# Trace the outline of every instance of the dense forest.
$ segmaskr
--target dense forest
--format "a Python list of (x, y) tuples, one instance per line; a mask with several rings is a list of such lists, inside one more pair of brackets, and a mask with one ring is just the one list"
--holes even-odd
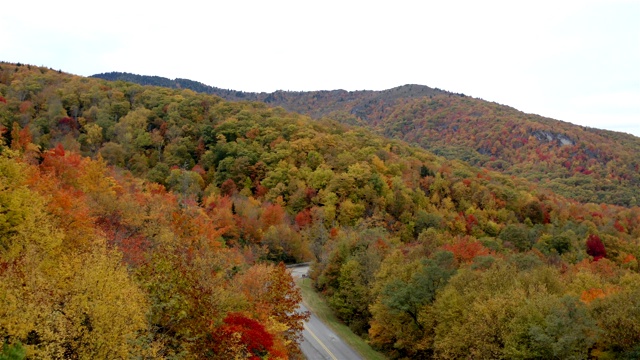
[[(229, 102), (219, 97), (193, 91), (79, 77), (41, 67), (1, 63), (0, 68), (0, 124), (3, 142), (0, 155), (0, 334), (4, 341), (4, 350), (33, 358), (100, 357), (107, 352), (126, 358), (295, 358), (304, 315), (291, 312), (301, 299), (282, 263), (313, 261), (311, 279), (342, 321), (392, 359), (529, 359), (638, 358), (640, 354), (640, 207), (577, 201), (555, 192), (521, 168), (525, 178), (503, 173), (499, 167), (479, 167), (414, 146), (326, 116), (316, 119), (258, 102)], [(404, 101), (393, 113), (398, 122), (410, 104), (429, 104), (428, 97)], [(453, 94), (432, 94), (452, 108), (469, 98)], [(609, 174), (625, 173), (628, 164), (622, 163)], [(597, 142), (585, 146), (606, 153)]]
[(385, 135), (400, 138), (447, 157), (461, 159), (483, 167), (526, 178), (559, 194), (585, 202), (607, 203), (628, 206), (638, 205), (640, 189), (640, 139), (632, 135), (588, 128), (524, 113), (499, 105), (470, 98), (436, 96), (430, 99), (415, 99), (398, 104), (390, 115), (375, 126)]
[(262, 102), (276, 106), (281, 106), (287, 110), (308, 115), (314, 118), (318, 118), (331, 115), (335, 112), (349, 110), (365, 119), (373, 117), (372, 109), (376, 104), (381, 103), (392, 105), (396, 100), (418, 98), (442, 94), (450, 95), (465, 96), (461, 94), (453, 94), (442, 90), (420, 85), (407, 85), (384, 91), (375, 91), (365, 90), (352, 92), (343, 90), (300, 92), (296, 91), (276, 91), (272, 93), (258, 93), (218, 88), (192, 80), (177, 78), (172, 80), (164, 77), (142, 75), (118, 72), (111, 72), (92, 75), (91, 77), (112, 81), (125, 81), (145, 85), (158, 86), (179, 89), (187, 89), (202, 93), (214, 95), (230, 101), (247, 101)]
[(302, 92), (279, 91), (272, 93), (251, 93), (220, 89), (184, 79), (171, 79), (122, 73), (107, 73), (94, 76), (111, 80), (123, 80), (146, 84), (190, 89), (213, 94), (234, 101), (244, 100), (259, 101), (316, 118), (327, 117), (347, 124), (364, 126), (380, 134), (410, 142), (449, 159), (456, 159), (497, 171), (526, 178), (561, 195), (585, 202), (606, 203), (627, 206), (639, 205), (640, 179), (640, 139), (631, 135), (583, 127), (535, 115), (526, 114), (506, 106), (419, 85), (407, 85), (383, 91), (361, 91), (349, 92), (342, 90)]

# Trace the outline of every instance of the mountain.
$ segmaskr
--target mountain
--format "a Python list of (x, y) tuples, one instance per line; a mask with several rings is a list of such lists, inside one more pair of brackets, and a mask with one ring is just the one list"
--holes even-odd
[(526, 114), (510, 107), (421, 85), (406, 85), (383, 91), (358, 91), (350, 92), (342, 90), (301, 92), (278, 91), (271, 93), (251, 93), (219, 89), (188, 80), (163, 78), (122, 73), (108, 73), (93, 76), (104, 79), (133, 81), (137, 83), (189, 89), (216, 95), (231, 101), (245, 100), (262, 102), (316, 118), (327, 117), (347, 124), (365, 126), (385, 136), (404, 140), (451, 159), (457, 159), (500, 172), (526, 178), (558, 193), (582, 202), (607, 203), (628, 206), (638, 205), (640, 188), (640, 139), (631, 135), (584, 127), (531, 114)]
[[(312, 261), (311, 281), (342, 321), (390, 358), (532, 358), (635, 358), (640, 350), (640, 270), (640, 208), (580, 202), (558, 194), (534, 181), (444, 157), (401, 140), (387, 138), (362, 126), (352, 126), (326, 117), (318, 119), (255, 101), (233, 102), (193, 91), (74, 76), (35, 66), (0, 63), (0, 332), (4, 340), (3, 353), (24, 351), (31, 358), (76, 357), (198, 358), (295, 358), (303, 318), (292, 313), (301, 299), (281, 263)], [(467, 99), (455, 94), (433, 94), (434, 98)]]
[[(372, 118), (374, 112), (379, 112), (378, 106), (386, 104), (393, 104), (400, 99), (410, 99), (438, 95), (448, 95), (465, 96), (460, 94), (455, 94), (421, 85), (407, 85), (383, 91), (349, 91), (341, 90), (304, 92), (278, 91), (271, 93), (257, 93), (223, 89), (207, 85), (191, 80), (177, 78), (173, 80), (157, 76), (149, 76), (118, 72), (110, 72), (90, 76), (111, 81), (126, 81), (144, 85), (160, 86), (178, 89), (188, 89), (198, 92), (215, 95), (230, 101), (253, 101), (262, 102), (275, 106), (281, 106), (287, 110), (308, 115), (315, 118), (337, 115), (346, 111), (365, 119)], [(382, 119), (378, 114), (378, 120)]]
[(640, 138), (627, 134), (589, 128), (521, 112), (508, 107), (476, 99), (468, 98), (436, 96), (432, 99), (412, 99), (395, 106), (394, 111), (379, 122), (372, 123), (376, 130), (388, 136), (414, 143), (445, 157), (461, 159), (483, 167), (526, 178), (558, 193), (584, 202), (609, 203), (627, 206), (638, 205), (640, 189)]

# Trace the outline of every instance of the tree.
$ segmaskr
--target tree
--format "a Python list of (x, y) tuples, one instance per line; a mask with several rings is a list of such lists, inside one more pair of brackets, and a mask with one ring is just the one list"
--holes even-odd
[(530, 249), (532, 245), (531, 241), (529, 240), (528, 233), (525, 227), (521, 225), (509, 224), (500, 232), (499, 237), (502, 241), (507, 241), (521, 251), (525, 251)]
[(296, 224), (299, 228), (303, 228), (308, 226), (312, 224), (312, 218), (310, 209), (304, 209), (298, 213), (295, 217), (295, 220)]
[(443, 249), (450, 251), (454, 254), (455, 259), (460, 263), (468, 263), (473, 262), (474, 258), (478, 256), (483, 256), (489, 254), (489, 250), (484, 247), (480, 242), (467, 236), (461, 237), (463, 238), (458, 238), (455, 243), (451, 244), (444, 244)]
[(572, 238), (575, 234), (570, 231), (569, 232), (565, 232), (561, 234), (555, 235), (551, 238), (549, 244), (551, 248), (556, 250), (557, 253), (561, 255), (571, 250)]
[(124, 148), (120, 144), (112, 142), (108, 142), (103, 144), (102, 148), (99, 151), (100, 156), (106, 160), (109, 164), (117, 166), (123, 166), (126, 158), (126, 153)]
[(257, 318), (261, 319), (270, 328), (279, 329), (277, 335), (291, 354), (299, 353), (298, 344), (302, 337), (303, 322), (308, 319), (309, 314), (297, 311), (298, 305), (302, 299), (300, 291), (296, 286), (290, 274), (282, 262), (278, 266), (268, 265), (255, 265), (236, 279), (241, 289), (249, 301), (256, 304)]
[(16, 122), (13, 122), (13, 125), (11, 133), (11, 149), (16, 150), (26, 150), (28, 146), (32, 140), (32, 136), (28, 124), (24, 129), (20, 129), (20, 125)]
[(605, 257), (606, 257), (606, 250), (599, 236), (591, 233), (587, 239), (586, 244), (587, 249), (586, 250), (588, 255), (592, 256), (594, 261), (597, 261)]
[(595, 300), (592, 303), (592, 313), (602, 331), (600, 340), (599, 349), (611, 352), (614, 357), (622, 357), (622, 354), (638, 349), (640, 343), (640, 280), (638, 274), (628, 274), (622, 280), (622, 289), (618, 292), (612, 293)]
[(22, 360), (26, 358), (26, 351), (20, 342), (10, 345), (5, 342), (2, 347), (2, 352), (0, 352), (0, 360)]
[(214, 358), (221, 359), (242, 358), (259, 359), (269, 355), (273, 345), (273, 336), (267, 332), (262, 324), (239, 313), (229, 313), (225, 318), (222, 325), (213, 330), (212, 349), (212, 354)]
[(262, 240), (262, 244), (268, 247), (267, 259), (276, 262), (298, 263), (308, 261), (312, 258), (309, 248), (308, 242), (302, 237), (300, 233), (296, 231), (291, 227), (285, 224), (271, 225), (264, 233)]
[(433, 306), (434, 328), (433, 348), (437, 358), (450, 359), (462, 358), (469, 355), (478, 358), (501, 358), (500, 354), (505, 335), (507, 331), (507, 320), (512, 318), (515, 308), (522, 300), (511, 291), (516, 280), (514, 269), (501, 262), (495, 262), (489, 269), (482, 271), (473, 271), (469, 269), (461, 269), (456, 275), (452, 277), (447, 285), (439, 294)]
[(11, 344), (22, 343), (30, 356), (41, 358), (60, 357), (102, 358), (110, 356), (123, 357), (135, 356), (141, 351), (133, 345), (146, 330), (146, 301), (143, 293), (132, 280), (121, 262), (119, 251), (107, 249), (104, 240), (93, 233), (90, 245), (72, 240), (77, 229), (88, 225), (83, 221), (73, 221), (59, 227), (61, 213), (48, 213), (44, 198), (26, 187), (18, 163), (0, 156), (0, 177), (3, 183), (11, 184), (0, 192), (0, 203), (4, 209), (7, 203), (12, 210), (4, 212), (0, 221), (3, 241), (0, 250), (0, 306), (0, 335)]
[(456, 268), (453, 253), (446, 251), (435, 253), (432, 259), (423, 260), (420, 267), (413, 273), (408, 281), (403, 281), (399, 279), (395, 279), (388, 283), (384, 287), (381, 293), (381, 301), (392, 311), (399, 312), (403, 312), (410, 316), (414, 321), (415, 325), (420, 328), (422, 327), (418, 319), (419, 313), (423, 306), (432, 303), (435, 299), (437, 291), (445, 286), (450, 277), (456, 272)]
[(430, 259), (418, 260), (408, 262), (398, 253), (393, 253), (385, 259), (377, 275), (373, 291), (376, 296), (376, 300), (370, 308), (373, 317), (369, 334), (374, 344), (393, 351), (398, 358), (407, 357), (427, 357), (432, 353), (433, 327), (431, 309), (439, 291), (446, 286), (448, 281), (456, 273), (455, 260), (452, 253), (447, 251), (442, 251), (434, 254)]
[(267, 204), (264, 209), (261, 217), (261, 221), (263, 225), (263, 229), (266, 230), (271, 226), (278, 225), (284, 223), (285, 219), (285, 211), (283, 207), (279, 204)]
[(351, 259), (340, 267), (340, 275), (338, 279), (339, 287), (329, 300), (329, 304), (336, 310), (338, 317), (351, 327), (354, 332), (358, 334), (366, 333), (371, 315), (368, 309), (369, 302), (371, 301), (369, 289), (363, 277), (363, 273), (362, 265), (355, 259)]
[(268, 294), (267, 299), (273, 306), (272, 315), (280, 322), (288, 326), (284, 337), (292, 342), (290, 346), (295, 351), (297, 347), (297, 342), (302, 339), (303, 322), (307, 320), (310, 314), (306, 313), (296, 312), (302, 298), (300, 291), (295, 284), (291, 275), (287, 270), (284, 264), (280, 263), (272, 269), (271, 280), (267, 289)]
[(203, 193), (204, 181), (198, 173), (193, 171), (187, 171), (179, 169), (175, 169), (171, 171), (166, 179), (166, 183), (169, 189), (174, 191), (176, 193), (180, 194), (185, 198), (192, 198), (199, 199)]
[(529, 300), (516, 310), (514, 317), (510, 322), (509, 327), (510, 331), (506, 333), (504, 354), (505, 358), (515, 358), (576, 359), (587, 358), (589, 354), (589, 349), (595, 344), (599, 331), (594, 320), (590, 315), (584, 305), (575, 298), (568, 296), (560, 297), (540, 292), (529, 296)]
[(93, 154), (99, 148), (102, 143), (103, 139), (103, 129), (97, 123), (91, 123), (84, 126), (85, 131), (87, 136), (86, 141), (90, 148)]

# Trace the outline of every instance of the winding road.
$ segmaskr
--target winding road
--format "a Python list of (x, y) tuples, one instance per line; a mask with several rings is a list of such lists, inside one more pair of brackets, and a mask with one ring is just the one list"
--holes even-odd
[[(336, 334), (312, 313), (310, 319), (304, 324), (303, 339), (301, 346), (301, 350), (308, 360), (356, 360), (363, 359)], [(308, 273), (309, 265), (305, 266), (295, 267), (290, 268), (293, 277), (298, 278)], [(305, 305), (300, 305), (300, 311), (308, 311)]]

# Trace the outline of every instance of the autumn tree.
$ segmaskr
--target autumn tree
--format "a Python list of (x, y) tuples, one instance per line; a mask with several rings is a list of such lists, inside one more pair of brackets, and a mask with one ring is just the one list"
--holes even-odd
[(304, 321), (308, 319), (309, 314), (297, 311), (298, 305), (302, 299), (300, 292), (283, 263), (276, 266), (270, 265), (257, 265), (251, 268), (237, 279), (243, 292), (249, 301), (256, 304), (257, 317), (267, 324), (267, 328), (272, 330), (280, 340), (280, 344), (286, 348), (290, 353), (299, 353), (297, 344), (301, 340)]
[(269, 355), (272, 349), (273, 343), (273, 336), (267, 332), (262, 324), (257, 321), (236, 313), (230, 313), (224, 318), (222, 326), (213, 329), (212, 338), (212, 347), (210, 356), (216, 359), (244, 358), (255, 359), (263, 358)]
[(29, 357), (104, 357), (108, 354), (124, 357), (134, 356), (143, 350), (133, 345), (148, 328), (145, 317), (146, 303), (145, 296), (122, 265), (117, 251), (107, 249), (103, 239), (96, 237), (88, 249), (66, 241), (65, 233), (73, 231), (73, 226), (83, 226), (78, 224), (62, 228), (54, 227), (56, 214), (47, 213), (44, 199), (38, 194), (26, 188), (21, 166), (11, 159), (0, 157), (0, 175), (3, 184), (14, 184), (2, 190), (3, 207), (12, 211), (3, 211), (1, 252), (0, 293), (5, 295), (0, 299), (0, 332), (3, 338), (11, 344), (23, 343)]
[(586, 244), (587, 250), (587, 254), (593, 257), (594, 261), (597, 261), (607, 256), (606, 250), (599, 236), (591, 233), (587, 239)]

